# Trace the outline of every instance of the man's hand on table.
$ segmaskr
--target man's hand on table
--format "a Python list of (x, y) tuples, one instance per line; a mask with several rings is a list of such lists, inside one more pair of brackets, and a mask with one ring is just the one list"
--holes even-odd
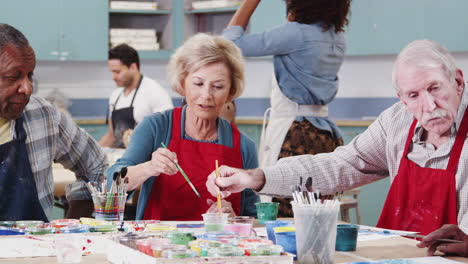
[[(421, 242), (417, 245), (419, 248), (428, 247), (428, 255), (434, 255), (435, 251), (437, 250), (443, 253), (451, 255), (456, 255), (464, 257), (468, 257), (468, 235), (463, 232), (457, 225), (445, 225), (437, 230), (429, 234), (423, 238)], [(462, 243), (446, 243), (435, 240), (442, 238), (458, 240), (463, 241)]]

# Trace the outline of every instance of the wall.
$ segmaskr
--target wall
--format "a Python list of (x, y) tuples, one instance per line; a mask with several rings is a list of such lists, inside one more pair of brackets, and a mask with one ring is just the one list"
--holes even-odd
[[(395, 55), (381, 55), (377, 56), (350, 56), (346, 58), (339, 75), (341, 82), (337, 98), (330, 106), (330, 115), (334, 120), (353, 119), (371, 119), (376, 116), (384, 109), (396, 101), (395, 93), (391, 85), (391, 70)], [(65, 94), (72, 99), (73, 104), (71, 110), (75, 117), (96, 118), (101, 118), (105, 116), (106, 102), (107, 97), (115, 86), (108, 71), (106, 62), (43, 62), (39, 61), (37, 67), (35, 75), (38, 80), (38, 94), (44, 96), (57, 90)], [(272, 72), (272, 65), (269, 59), (253, 59), (246, 62), (246, 90), (239, 101), (239, 117), (261, 117), (265, 108), (269, 105), (268, 97), (269, 93), (268, 83)], [(166, 67), (167, 61), (154, 61), (142, 61), (142, 72), (146, 75), (155, 79), (167, 89), (170, 90), (166, 81)], [(468, 52), (454, 54), (461, 69), (468, 69)], [(170, 91), (173, 97), (180, 97), (171, 91)]]

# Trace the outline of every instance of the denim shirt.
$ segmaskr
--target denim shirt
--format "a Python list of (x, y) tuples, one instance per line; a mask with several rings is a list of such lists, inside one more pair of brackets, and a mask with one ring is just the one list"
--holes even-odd
[[(337, 74), (343, 62), (346, 47), (344, 33), (335, 33), (334, 28), (324, 32), (319, 24), (303, 24), (295, 22), (288, 22), (265, 32), (252, 34), (246, 34), (241, 26), (232, 26), (225, 29), (222, 34), (226, 38), (232, 40), (242, 51), (244, 56), (264, 56), (273, 55), (275, 75), (282, 93), (287, 97), (300, 105), (325, 105), (329, 103), (335, 98), (338, 88), (338, 78)], [(305, 118), (319, 129), (330, 131), (337, 138), (341, 137), (341, 133), (335, 124), (327, 118), (309, 117), (297, 117), (298, 122)]]

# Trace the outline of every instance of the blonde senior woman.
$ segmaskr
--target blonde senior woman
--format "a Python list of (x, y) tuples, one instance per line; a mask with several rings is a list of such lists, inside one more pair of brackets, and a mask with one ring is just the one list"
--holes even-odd
[[(240, 51), (232, 42), (221, 37), (200, 33), (187, 40), (171, 57), (168, 67), (168, 76), (170, 84), (174, 91), (185, 97), (187, 105), (148, 116), (136, 127), (124, 156), (120, 159), (107, 171), (109, 176), (127, 166), (130, 191), (141, 185), (141, 190), (137, 207), (136, 219), (185, 220), (202, 220), (201, 213), (218, 211), (205, 185), (208, 176), (215, 167), (215, 159), (221, 164), (239, 168), (250, 169), (259, 166), (254, 142), (238, 130), (236, 126), (218, 116), (225, 103), (239, 97), (244, 89), (244, 74), (243, 59)], [(260, 199), (252, 190), (248, 189), (222, 201), (222, 211), (234, 215), (256, 216), (255, 203)], [(197, 196), (177, 169), (176, 162), (182, 167), (201, 196)], [(161, 143), (165, 144), (168, 148), (163, 148)]]

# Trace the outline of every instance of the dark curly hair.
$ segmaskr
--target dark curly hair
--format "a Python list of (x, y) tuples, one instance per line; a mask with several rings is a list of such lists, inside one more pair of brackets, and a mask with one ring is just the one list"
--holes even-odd
[(285, 0), (287, 8), (287, 12), (292, 14), (295, 22), (306, 24), (321, 23), (324, 31), (327, 31), (334, 27), (334, 31), (337, 32), (344, 31), (344, 27), (348, 24), (348, 15), (350, 8), (351, 0)]
[(121, 63), (128, 67), (133, 63), (137, 63), (137, 68), (140, 69), (140, 63), (138, 54), (136, 50), (130, 46), (126, 44), (120, 44), (109, 50), (108, 54), (108, 58), (109, 60), (113, 59), (117, 59), (121, 61)]

